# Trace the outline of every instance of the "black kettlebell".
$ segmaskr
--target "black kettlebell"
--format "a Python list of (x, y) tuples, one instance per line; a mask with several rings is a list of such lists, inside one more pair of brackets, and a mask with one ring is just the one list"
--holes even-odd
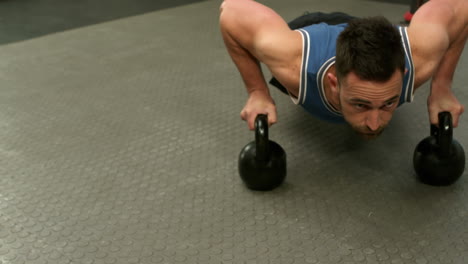
[(239, 155), (238, 167), (240, 176), (246, 186), (250, 189), (260, 191), (266, 191), (271, 190), (279, 186), (284, 180), (286, 176), (286, 153), (280, 145), (273, 141), (269, 140), (268, 135), (268, 115), (260, 114), (256, 117), (255, 124), (255, 140), (246, 145), (241, 151)]
[(462, 146), (457, 141), (453, 139), (453, 130), (452, 117), (449, 112), (443, 112), (438, 115), (439, 121), (439, 126), (431, 125), (431, 136), (424, 139), (418, 144), (415, 150), (413, 158), (413, 164), (416, 172), (419, 178), (422, 182), (430, 185), (439, 186), (450, 185), (459, 179), (464, 171), (465, 165), (465, 154)]

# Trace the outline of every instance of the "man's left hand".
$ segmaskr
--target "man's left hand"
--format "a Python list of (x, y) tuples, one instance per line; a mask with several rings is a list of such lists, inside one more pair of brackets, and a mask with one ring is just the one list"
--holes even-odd
[(450, 90), (446, 90), (442, 92), (435, 93), (433, 89), (427, 101), (430, 121), (431, 124), (438, 125), (439, 122), (438, 117), (439, 112), (450, 112), (452, 116), (453, 127), (458, 127), (459, 118), (464, 111), (464, 106), (460, 104), (458, 100)]

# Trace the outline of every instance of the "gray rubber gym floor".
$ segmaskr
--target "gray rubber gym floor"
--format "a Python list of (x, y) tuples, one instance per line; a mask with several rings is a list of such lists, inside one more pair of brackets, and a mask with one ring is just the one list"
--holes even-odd
[[(458, 182), (448, 187), (432, 187), (420, 183), (413, 172), (412, 155), (416, 144), (429, 133), (426, 99), (429, 90), (427, 85), (417, 92), (414, 103), (405, 105), (398, 110), (389, 128), (379, 139), (369, 142), (361, 140), (346, 126), (328, 124), (318, 121), (291, 103), (289, 98), (272, 89), (278, 107), (279, 123), (271, 128), (269, 136), (284, 147), (288, 155), (288, 174), (285, 184), (271, 192), (253, 192), (245, 188), (237, 173), (237, 156), (242, 147), (254, 138), (238, 115), (247, 98), (241, 80), (224, 47), (218, 28), (218, 9), (221, 1), (179, 2), (177, 6), (158, 8), (146, 1), (134, 1), (141, 8), (105, 17), (110, 19), (53, 27), (53, 22), (68, 23), (60, 11), (62, 20), (43, 14), (36, 17), (37, 23), (30, 16), (48, 1), (38, 1), (27, 9), (24, 1), (1, 1), (0, 6), (12, 8), (8, 13), (25, 32), (11, 30), (11, 20), (0, 20), (6, 32), (16, 35), (3, 41), (0, 52), (0, 263), (107, 263), (281, 263), (468, 263), (468, 176), (466, 171)], [(261, 1), (272, 7), (288, 21), (307, 11), (343, 11), (358, 16), (382, 14), (398, 24), (409, 5), (402, 1), (330, 0)], [(468, 58), (466, 50), (460, 61), (453, 87), (461, 103), (468, 104), (467, 70)], [(466, 113), (455, 131), (455, 138), (468, 149), (468, 119)], [(124, 0), (106, 3), (114, 7)], [(28, 21), (28, 27), (21, 27), (21, 21)]]

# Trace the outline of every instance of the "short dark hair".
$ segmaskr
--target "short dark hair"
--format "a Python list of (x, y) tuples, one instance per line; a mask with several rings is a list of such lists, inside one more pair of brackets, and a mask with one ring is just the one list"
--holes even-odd
[(351, 72), (353, 72), (362, 79), (372, 81), (379, 81), (381, 82), (389, 80), (393, 74), (398, 68), (403, 74), (405, 70), (405, 58), (402, 43), (401, 36), (395, 26), (390, 23), (387, 19), (381, 16), (376, 17), (362, 18), (351, 20), (343, 32), (341, 32), (337, 40), (336, 57), (336, 70), (338, 81)]

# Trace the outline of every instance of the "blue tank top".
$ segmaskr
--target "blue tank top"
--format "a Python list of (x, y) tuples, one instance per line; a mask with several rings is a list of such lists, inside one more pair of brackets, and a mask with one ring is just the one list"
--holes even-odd
[[(300, 82), (299, 93), (297, 98), (291, 97), (294, 103), (300, 105), (307, 111), (313, 115), (323, 120), (336, 123), (344, 123), (345, 121), (341, 113), (334, 108), (326, 99), (323, 83), (327, 70), (335, 63), (336, 47), (336, 41), (339, 35), (345, 28), (348, 24), (330, 25), (322, 23), (305, 27), (297, 30), (303, 35), (303, 55)], [(409, 40), (407, 34), (406, 27), (397, 27), (401, 35), (405, 54), (405, 62), (407, 71), (404, 77), (402, 90), (399, 105), (413, 100), (414, 80), (414, 69)]]

